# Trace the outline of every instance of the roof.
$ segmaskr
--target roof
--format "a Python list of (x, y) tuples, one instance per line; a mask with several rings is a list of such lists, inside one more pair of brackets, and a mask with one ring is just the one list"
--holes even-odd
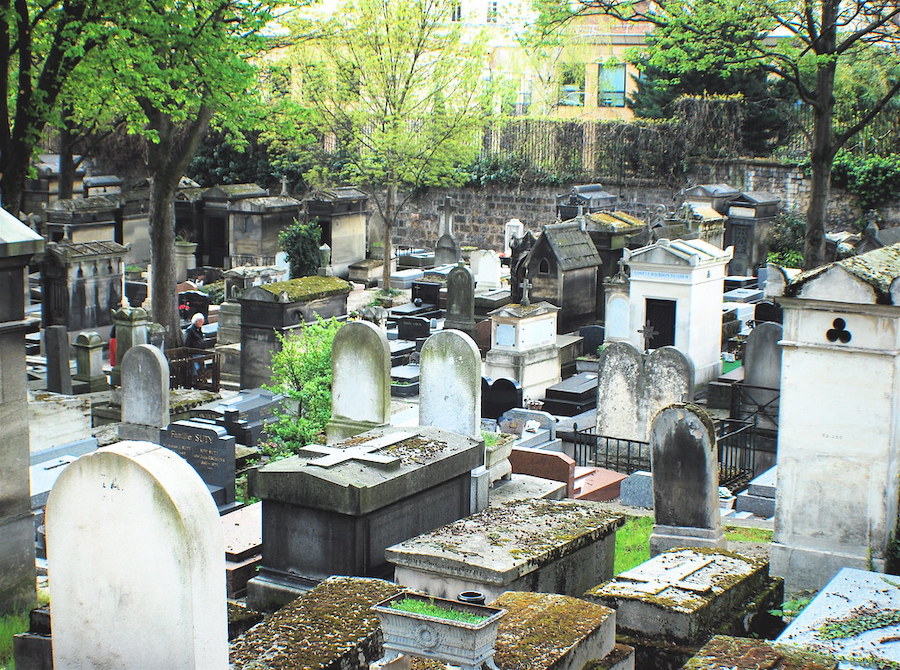
[(732, 204), (749, 203), (756, 205), (766, 205), (779, 204), (781, 199), (777, 196), (768, 192), (760, 191), (748, 191), (740, 194), (733, 199)]
[(521, 318), (531, 316), (538, 316), (549, 313), (558, 312), (560, 308), (546, 301), (534, 303), (525, 306), (515, 303), (510, 303), (500, 307), (488, 313), (489, 316), (497, 316)]
[(290, 196), (279, 196), (266, 196), (243, 199), (239, 202), (242, 208), (249, 207), (257, 209), (287, 209), (294, 208), (299, 210), (302, 202)]
[[(60, 154), (40, 154), (37, 161), (33, 164), (35, 168), (41, 176), (60, 175)], [(75, 170), (75, 175), (80, 176), (85, 174), (85, 167), (80, 165)], [(73, 161), (77, 161), (82, 157), (79, 155), (73, 155)]]
[(622, 231), (627, 232), (637, 228), (643, 228), (647, 222), (619, 211), (604, 211), (602, 212), (595, 212), (584, 215), (592, 229), (614, 232)]
[(880, 304), (894, 304), (891, 292), (892, 285), (900, 276), (900, 243), (873, 250), (862, 255), (854, 256), (803, 272), (792, 279), (785, 288), (785, 296), (797, 296), (806, 284), (835, 268), (840, 268), (872, 287)]
[(624, 249), (624, 257), (627, 262), (641, 262), (645, 260), (638, 257), (648, 254), (652, 255), (659, 250), (661, 250), (687, 264), (693, 266), (709, 263), (726, 262), (732, 257), (732, 252), (728, 250), (723, 250), (701, 239), (692, 239), (688, 240), (678, 239), (673, 240), (661, 239), (653, 244), (634, 250)]
[(51, 243), (47, 245), (47, 250), (59, 256), (74, 259), (86, 257), (105, 255), (117, 255), (127, 253), (127, 248), (120, 244), (113, 241), (93, 241), (76, 243), (63, 241), (56, 243)]
[[(596, 267), (602, 265), (602, 261), (587, 231), (582, 229), (580, 220), (574, 219), (566, 222), (544, 225), (541, 240), (545, 240), (558, 260), (560, 270), (565, 271), (589, 267)], [(534, 254), (535, 250), (540, 247), (540, 239), (530, 253)]]
[(210, 199), (231, 199), (267, 196), (268, 190), (262, 188), (254, 183), (245, 183), (241, 184), (233, 184), (217, 185), (208, 189), (203, 192), (203, 197)]
[(337, 187), (318, 190), (308, 195), (304, 200), (315, 201), (355, 200), (363, 200), (368, 198), (368, 195), (354, 187)]
[(120, 185), (124, 182), (121, 178), (115, 175), (100, 175), (96, 176), (84, 177), (83, 184), (88, 187), (94, 187), (116, 185)]
[(0, 258), (6, 258), (16, 256), (32, 255), (44, 249), (44, 238), (34, 231), (10, 213), (4, 209), (0, 209)]
[(98, 210), (117, 209), (120, 205), (118, 200), (101, 195), (84, 198), (63, 199), (57, 200), (47, 205), (46, 211), (60, 211), (69, 212), (91, 210)]
[(683, 197), (720, 197), (737, 196), (741, 191), (727, 184), (720, 183), (714, 184), (703, 184), (694, 186), (684, 190)]

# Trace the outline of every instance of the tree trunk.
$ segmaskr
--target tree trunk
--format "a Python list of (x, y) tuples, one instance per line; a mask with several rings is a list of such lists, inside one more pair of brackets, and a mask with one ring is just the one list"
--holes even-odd
[(167, 346), (180, 346), (180, 320), (178, 315), (174, 257), (175, 220), (174, 200), (179, 182), (196, 151), (200, 140), (205, 133), (212, 115), (212, 109), (202, 106), (193, 121), (176, 123), (169, 115), (153, 108), (147, 100), (142, 102), (149, 121), (149, 127), (158, 132), (159, 142), (148, 144), (148, 167), (151, 177), (149, 216), (149, 232), (151, 244), (152, 279), (149, 289), (152, 309), (152, 319), (166, 328)]
[(2, 207), (17, 217), (22, 208), (26, 177), (29, 168), (30, 150), (16, 139), (12, 139), (8, 147), (2, 153), (4, 159), (0, 176), (0, 193), (2, 193)]
[(74, 136), (70, 130), (67, 117), (69, 116), (64, 110), (62, 123), (60, 129), (59, 171), (60, 169), (59, 180), (58, 195), (59, 199), (70, 199), (73, 197), (75, 173), (74, 154)]
[(383, 238), (384, 246), (383, 269), (382, 279), (384, 292), (388, 292), (391, 287), (391, 269), (392, 247), (392, 238), (396, 215), (397, 185), (392, 179), (388, 184), (386, 200), (384, 212), (384, 225)]

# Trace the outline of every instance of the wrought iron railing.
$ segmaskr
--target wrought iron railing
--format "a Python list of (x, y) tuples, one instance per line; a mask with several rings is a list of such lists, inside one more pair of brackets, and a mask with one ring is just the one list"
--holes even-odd
[(218, 392), (220, 387), (220, 354), (200, 349), (183, 348), (167, 349), (166, 354), (169, 363), (170, 381), (170, 388), (190, 388)]

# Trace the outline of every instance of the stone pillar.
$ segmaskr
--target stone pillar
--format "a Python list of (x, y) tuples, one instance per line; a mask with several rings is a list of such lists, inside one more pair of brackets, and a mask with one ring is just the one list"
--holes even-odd
[(109, 385), (106, 376), (103, 371), (103, 340), (97, 332), (84, 332), (78, 335), (74, 344), (76, 363), (76, 373), (74, 377), (74, 392), (79, 393), (84, 393), (102, 391), (108, 389)]
[(5, 210), (0, 210), (0, 283), (4, 288), (0, 297), (0, 424), (3, 428), (0, 444), (0, 561), (0, 614), (19, 612), (35, 605), (34, 531), (29, 480), (29, 438), (24, 333), (37, 330), (37, 325), (24, 319), (26, 275), (25, 268), (31, 257), (43, 248), (44, 240)]
[(150, 322), (148, 312), (140, 307), (123, 307), (113, 313), (117, 344), (117, 365), (111, 372), (111, 383), (117, 387), (121, 382), (121, 362), (129, 349), (136, 345), (148, 343)]
[(176, 271), (175, 282), (184, 282), (187, 278), (188, 270), (196, 267), (195, 252), (197, 247), (197, 243), (183, 242), (176, 242), (175, 247), (175, 267)]
[(47, 391), (68, 395), (72, 394), (72, 381), (70, 365), (68, 331), (65, 325), (52, 325), (45, 327), (43, 335), (43, 346), (47, 364)]

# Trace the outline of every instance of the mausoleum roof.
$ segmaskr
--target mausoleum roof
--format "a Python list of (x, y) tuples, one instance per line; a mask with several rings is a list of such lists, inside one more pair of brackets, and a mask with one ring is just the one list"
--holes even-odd
[[(628, 262), (647, 262), (654, 258), (658, 261), (660, 251), (675, 259), (676, 263), (694, 266), (711, 263), (727, 262), (732, 256), (732, 250), (724, 250), (703, 240), (697, 239), (684, 240), (680, 239), (671, 240), (663, 238), (653, 244), (634, 250), (625, 249), (623, 258)], [(648, 258), (639, 258), (642, 256), (648, 256)]]
[(897, 281), (900, 277), (900, 243), (873, 250), (864, 254), (851, 257), (802, 272), (791, 280), (785, 288), (785, 296), (798, 296), (805, 285), (810, 283), (834, 269), (844, 270), (870, 286), (875, 292), (877, 302), (881, 304), (896, 304), (892, 294), (892, 288), (897, 292)]
[(714, 184), (703, 184), (694, 186), (684, 190), (682, 195), (686, 198), (695, 197), (720, 197), (735, 196), (740, 193), (736, 188), (724, 183), (718, 183)]
[[(577, 218), (563, 223), (548, 224), (544, 226), (542, 236), (558, 260), (560, 269), (564, 271), (590, 267), (597, 267), (602, 265), (602, 261), (592, 241), (588, 232), (581, 227), (581, 223)], [(537, 243), (532, 252), (539, 248)]]
[(5, 258), (15, 256), (33, 255), (44, 248), (44, 238), (34, 231), (10, 213), (4, 209), (0, 208), (0, 257)]
[(526, 305), (522, 305), (517, 303), (510, 303), (500, 307), (488, 313), (489, 316), (512, 317), (517, 318), (532, 317), (560, 311), (560, 308), (546, 301)]
[(756, 205), (762, 205), (777, 204), (781, 201), (777, 196), (771, 193), (763, 191), (748, 191), (740, 194), (732, 200), (732, 204), (749, 203)]
[(204, 199), (234, 199), (252, 197), (258, 197), (268, 195), (268, 190), (262, 188), (254, 183), (245, 183), (243, 184), (234, 184), (216, 185), (204, 191), (203, 194)]
[(618, 232), (620, 231), (629, 232), (636, 228), (643, 228), (647, 222), (620, 211), (604, 211), (602, 212), (595, 212), (584, 215), (588, 221), (588, 225), (593, 229), (612, 232)]
[(55, 243), (51, 243), (47, 245), (47, 251), (51, 252), (60, 257), (64, 257), (70, 259), (75, 259), (89, 257), (123, 255), (127, 252), (127, 248), (117, 242), (111, 241), (102, 241), (74, 242), (62, 241)]
[[(350, 292), (351, 286), (348, 282), (337, 277), (309, 276), (290, 280), (263, 284), (258, 287), (254, 287), (273, 295), (272, 301), (278, 301), (281, 295), (285, 294), (288, 302), (294, 302), (309, 301)], [(262, 292), (260, 296), (266, 296)]]
[(336, 187), (319, 190), (309, 195), (305, 200), (316, 201), (355, 200), (363, 200), (369, 198), (365, 193), (354, 187)]
[(119, 207), (118, 200), (101, 195), (83, 198), (59, 199), (47, 205), (44, 211), (62, 211), (69, 212), (91, 210), (102, 210), (115, 209)]

